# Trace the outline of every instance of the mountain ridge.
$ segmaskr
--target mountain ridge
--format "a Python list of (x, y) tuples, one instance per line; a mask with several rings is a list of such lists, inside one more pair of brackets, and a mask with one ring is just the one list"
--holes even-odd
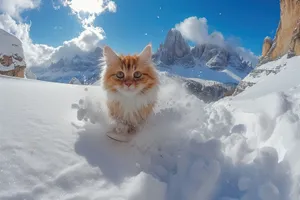
[[(236, 78), (226, 79), (225, 83), (230, 82), (236, 84), (250, 72), (253, 68), (251, 63), (244, 60), (242, 58), (238, 53), (229, 48), (223, 47), (213, 44), (203, 44), (193, 47), (189, 46), (187, 42), (179, 31), (173, 28), (168, 33), (163, 44), (154, 52), (152, 57), (154, 62), (160, 70), (165, 71), (171, 68), (177, 68), (174, 66), (179, 66), (184, 70), (189, 68), (191, 69), (200, 70), (202, 69), (194, 68), (200, 66), (203, 70), (203, 76), (199, 77), (209, 80), (215, 76), (210, 75), (210, 78), (205, 78), (206, 71), (210, 69), (209, 74), (218, 73), (224, 74), (224, 70), (229, 70), (229, 67), (234, 68), (234, 70), (239, 72), (237, 80)], [(42, 80), (56, 82), (69, 83), (74, 77), (84, 84), (93, 84), (99, 79), (100, 73), (99, 64), (102, 57), (102, 48), (98, 46), (95, 50), (82, 55), (76, 55), (71, 59), (62, 58), (57, 62), (53, 63), (48, 67), (40, 68), (42, 67), (31, 67), (31, 71), (37, 75), (37, 79)], [(171, 72), (179, 75), (186, 76), (178, 71)], [(215, 81), (222, 82), (222, 78)]]

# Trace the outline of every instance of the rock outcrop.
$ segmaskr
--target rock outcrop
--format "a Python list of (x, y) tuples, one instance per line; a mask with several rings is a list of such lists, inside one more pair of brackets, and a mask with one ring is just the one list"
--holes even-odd
[(287, 60), (291, 57), (296, 55), (300, 55), (300, 0), (280, 0), (280, 20), (279, 24), (274, 40), (267, 36), (264, 40), (262, 51), (262, 55), (259, 61), (258, 66), (241, 81), (238, 85), (233, 95), (236, 95), (244, 91), (245, 89), (254, 85), (259, 81), (263, 80), (267, 76), (271, 74), (276, 74), (282, 70), (286, 66)]
[(165, 39), (164, 44), (161, 44), (157, 52), (154, 56), (154, 59), (159, 60), (164, 64), (166, 65), (181, 64), (186, 65), (190, 65), (194, 64), (192, 55), (191, 54), (190, 46), (188, 45), (179, 31), (173, 28), (173, 29), (169, 30), (169, 31)]
[(274, 75), (278, 73), (282, 70), (284, 69), (287, 64), (287, 54), (280, 59), (273, 61), (271, 61), (262, 65), (259, 66), (253, 70), (239, 83), (234, 92), (233, 95), (234, 96), (242, 92), (247, 88), (251, 87), (257, 83), (263, 80), (268, 76), (270, 75)]
[(157, 51), (153, 56), (154, 62), (160, 67), (165, 67), (169, 68), (173, 65), (179, 65), (185, 67), (193, 67), (196, 65), (202, 65), (214, 70), (222, 70), (229, 66), (236, 68), (237, 70), (250, 72), (253, 68), (251, 63), (245, 62), (241, 56), (231, 48), (227, 46), (223, 47), (219, 46), (215, 44), (199, 44), (194, 47), (190, 47), (183, 37), (179, 31), (175, 29), (171, 29), (168, 33), (166, 37), (165, 42), (161, 44)]
[(196, 78), (192, 79), (179, 76), (173, 75), (168, 74), (167, 76), (172, 79), (180, 82), (184, 88), (186, 88), (189, 92), (205, 102), (208, 103), (217, 101), (222, 98), (226, 96), (231, 95), (234, 91), (236, 86), (231, 84), (226, 84), (213, 81), (209, 81)]
[(296, 55), (300, 55), (300, 0), (280, 0), (280, 20), (279, 25), (277, 29), (276, 35), (273, 41), (265, 40), (263, 45), (262, 56), (259, 65), (266, 63), (266, 62), (274, 60), (286, 54), (290, 57)]
[(24, 58), (24, 54), (21, 41), (14, 36), (5, 31), (1, 29), (0, 30), (0, 73), (1, 75), (14, 76), (23, 78), (25, 77), (24, 72), (25, 72), (26, 64)]
[(74, 77), (70, 80), (69, 84), (82, 85), (80, 81), (75, 77)]
[(270, 37), (266, 37), (264, 40), (262, 51), (262, 56), (265, 57), (270, 50), (272, 46), (273, 42), (271, 38)]

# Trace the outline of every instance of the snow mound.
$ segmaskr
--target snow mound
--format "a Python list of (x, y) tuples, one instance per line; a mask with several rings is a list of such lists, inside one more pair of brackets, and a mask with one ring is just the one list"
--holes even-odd
[[(260, 82), (263, 82), (270, 77), (274, 76), (278, 73), (287, 69), (287, 63), (291, 66), (297, 65), (300, 61), (300, 57), (299, 56), (287, 59), (287, 55), (283, 55), (280, 59), (273, 61), (267, 63), (259, 66), (256, 68), (243, 79), (238, 85), (235, 93), (237, 94), (242, 92), (247, 88), (251, 87), (256, 84)], [(294, 79), (292, 80), (287, 80), (275, 82), (271, 84), (269, 82), (270, 86), (275, 83), (278, 87), (286, 87), (286, 84), (293, 84), (295, 83), (295, 79), (299, 79), (298, 78), (297, 74), (290, 74), (290, 78)], [(279, 75), (275, 77), (284, 76), (285, 72), (284, 72)], [(288, 71), (292, 70), (292, 71), (296, 69), (290, 67)]]
[[(8, 113), (0, 116), (0, 200), (23, 199), (61, 199), (65, 200), (87, 199), (166, 200), (298, 200), (300, 196), (299, 180), (300, 180), (299, 138), (300, 122), (300, 79), (290, 79), (291, 73), (299, 74), (300, 70), (298, 66), (288, 62), (285, 70), (269, 79), (259, 83), (239, 95), (208, 104), (189, 94), (181, 83), (162, 75), (161, 79), (162, 83), (159, 94), (159, 100), (154, 112), (141, 132), (130, 143), (118, 143), (105, 136), (106, 131), (111, 127), (104, 104), (105, 96), (99, 86), (91, 86), (73, 85), (0, 77), (0, 87), (2, 97), (0, 101), (0, 113)], [(275, 83), (287, 79), (294, 81), (279, 88)]]
[[(0, 28), (0, 71), (8, 71), (13, 70), (18, 66), (25, 67), (26, 65), (25, 61), (24, 60), (24, 54), (22, 44), (20, 40), (11, 34), (7, 32)], [(10, 58), (11, 56), (11, 62), (8, 66), (3, 64), (2, 60), (5, 60), (5, 56), (7, 60), (9, 56)]]

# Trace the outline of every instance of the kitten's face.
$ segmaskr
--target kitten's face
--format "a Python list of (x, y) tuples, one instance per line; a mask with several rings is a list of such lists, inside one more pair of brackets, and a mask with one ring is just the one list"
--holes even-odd
[(145, 93), (150, 89), (157, 86), (158, 82), (157, 75), (154, 66), (152, 65), (151, 58), (152, 54), (150, 44), (138, 55), (126, 56), (119, 56), (113, 52), (111, 48), (107, 47), (108, 46), (104, 47), (104, 55), (106, 62), (106, 68), (103, 72), (102, 76), (104, 87), (108, 90), (112, 92), (119, 92), (125, 95), (141, 94)]

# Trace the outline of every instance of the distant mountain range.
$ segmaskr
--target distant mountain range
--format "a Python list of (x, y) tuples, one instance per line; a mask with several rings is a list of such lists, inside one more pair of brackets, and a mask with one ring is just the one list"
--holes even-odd
[(236, 69), (241, 71), (250, 72), (253, 68), (253, 64), (244, 60), (234, 49), (229, 46), (222, 47), (215, 44), (201, 44), (194, 47), (190, 47), (184, 39), (179, 31), (175, 29), (171, 29), (168, 33), (165, 40), (163, 44), (161, 44), (157, 52), (153, 56), (155, 62), (161, 67), (169, 67), (173, 65), (180, 65), (184, 67), (193, 67), (196, 65), (200, 65), (205, 66), (211, 69), (218, 70), (223, 70), (228, 67), (232, 67)]
[(92, 84), (98, 80), (100, 71), (99, 64), (102, 54), (102, 49), (98, 46), (94, 51), (81, 55), (82, 56), (77, 55), (70, 59), (62, 58), (57, 62), (52, 64), (48, 67), (31, 67), (31, 71), (36, 75), (38, 80), (50, 81), (53, 82), (68, 83), (74, 78), (78, 79), (82, 84)]
[[(167, 35), (164, 42), (153, 55), (153, 60), (161, 71), (167, 71), (177, 75), (193, 78), (198, 78), (207, 80), (211, 80), (223, 83), (231, 83), (238, 84), (240, 80), (246, 76), (252, 69), (253, 71), (252, 63), (246, 61), (235, 51), (231, 48), (218, 46), (213, 44), (201, 44), (191, 48), (177, 29), (171, 29)], [(83, 84), (92, 84), (98, 80), (100, 71), (99, 64), (102, 54), (102, 49), (98, 46), (94, 51), (81, 55), (82, 56), (77, 55), (70, 59), (63, 58), (56, 62), (45, 68), (39, 67), (31, 67), (31, 71), (37, 76), (37, 79), (42, 80), (55, 82), (68, 83), (74, 78), (78, 79)]]

